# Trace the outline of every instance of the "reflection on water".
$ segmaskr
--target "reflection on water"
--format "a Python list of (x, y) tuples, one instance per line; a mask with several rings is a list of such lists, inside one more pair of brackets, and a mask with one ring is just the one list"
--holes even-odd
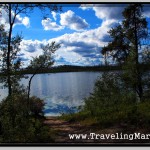
[[(32, 81), (31, 88), (31, 93), (32, 97), (33, 95), (41, 98), (44, 99), (45, 103), (46, 103), (44, 113), (45, 111), (45, 115), (58, 115), (62, 113), (72, 112), (76, 111), (75, 107), (79, 106), (84, 104), (84, 98), (88, 96), (93, 90), (94, 84), (97, 78), (100, 74), (99, 72), (70, 72), (68, 73), (57, 73), (43, 74), (39, 74), (34, 77)], [(21, 82), (25, 85), (27, 85), (29, 79), (22, 79), (23, 80)], [(7, 95), (7, 90), (2, 90), (2, 95), (3, 97)]]

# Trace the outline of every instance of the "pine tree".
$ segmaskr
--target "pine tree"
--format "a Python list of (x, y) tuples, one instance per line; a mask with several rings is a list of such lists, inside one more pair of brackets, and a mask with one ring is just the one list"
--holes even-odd
[[(114, 28), (109, 31), (110, 37), (111, 35), (112, 40), (107, 46), (102, 49), (103, 54), (107, 52), (108, 53), (109, 52), (117, 63), (120, 63), (124, 64), (128, 63), (128, 68), (131, 72), (132, 69), (132, 73), (130, 74), (130, 78), (133, 82), (132, 87), (136, 94), (140, 99), (141, 100), (143, 96), (142, 77), (139, 66), (140, 63), (139, 58), (139, 51), (141, 47), (141, 40), (147, 37), (148, 36), (147, 23), (146, 18), (143, 17), (142, 12), (142, 8), (143, 8), (142, 4), (132, 4), (125, 8), (125, 9), (122, 14), (124, 18), (124, 19), (121, 24)], [(126, 62), (129, 61), (131, 62)]]

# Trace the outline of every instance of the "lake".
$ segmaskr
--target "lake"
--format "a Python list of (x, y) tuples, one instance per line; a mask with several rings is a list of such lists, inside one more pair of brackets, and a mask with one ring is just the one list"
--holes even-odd
[[(46, 104), (44, 110), (45, 115), (57, 116), (63, 113), (75, 112), (77, 107), (83, 105), (84, 103), (84, 98), (89, 96), (92, 91), (93, 91), (95, 82), (100, 75), (102, 73), (98, 72), (69, 72), (65, 73), (54, 73), (42, 74), (38, 74), (33, 78), (31, 86), (31, 96), (36, 96), (43, 99)], [(7, 96), (7, 89), (1, 89), (1, 99), (6, 96)], [(29, 78), (27, 79), (23, 79), (22, 78), (21, 83), (27, 86)]]

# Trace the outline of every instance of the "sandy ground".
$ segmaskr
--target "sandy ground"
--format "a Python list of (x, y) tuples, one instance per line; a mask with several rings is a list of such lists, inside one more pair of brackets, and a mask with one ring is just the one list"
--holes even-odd
[[(110, 134), (123, 133), (124, 131), (124, 127), (116, 126), (109, 128), (104, 129), (100, 129), (95, 126), (84, 126), (77, 122), (70, 122), (58, 119), (57, 117), (47, 117), (44, 123), (48, 125), (49, 127), (55, 131), (56, 131), (55, 143), (75, 143), (84, 144), (82, 143), (89, 144), (126, 144), (132, 144), (137, 143), (135, 144), (145, 143), (149, 143), (149, 140), (133, 140), (135, 141), (127, 140), (119, 140), (113, 139), (113, 140), (109, 138), (110, 139), (91, 139), (90, 133), (103, 134)], [(85, 139), (71, 139), (69, 138), (69, 134), (87, 134), (87, 138)], [(132, 131), (134, 132), (132, 133), (136, 132), (136, 131)], [(140, 132), (141, 131), (137, 131), (138, 132)], [(129, 132), (128, 134), (130, 134)]]
[(45, 124), (49, 125), (50, 127), (51, 128), (56, 131), (56, 138), (55, 142), (65, 143), (72, 142), (70, 143), (75, 142), (79, 143), (82, 142), (80, 143), (87, 142), (93, 142), (89, 140), (88, 141), (84, 140), (70, 140), (69, 138), (69, 134), (86, 134), (84, 133), (88, 134), (89, 130), (89, 128), (81, 125), (81, 124), (76, 122), (74, 123), (69, 122), (62, 120), (56, 118), (58, 117), (47, 117), (46, 121), (45, 119)]

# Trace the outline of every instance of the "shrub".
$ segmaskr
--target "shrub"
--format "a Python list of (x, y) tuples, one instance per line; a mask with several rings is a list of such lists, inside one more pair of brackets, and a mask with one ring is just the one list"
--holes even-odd
[(89, 97), (85, 99), (85, 105), (83, 111), (88, 112), (89, 112), (89, 117), (96, 117), (98, 123), (105, 126), (123, 122), (131, 122), (131, 120), (135, 120), (133, 118), (134, 113), (135, 114), (134, 110), (135, 100), (135, 96), (136, 96), (129, 88), (125, 88), (125, 86), (123, 82), (122, 83), (122, 78), (120, 73), (114, 72), (116, 73), (104, 73), (96, 82), (94, 91)]
[(31, 97), (30, 100), (30, 108), (28, 108), (27, 100), (27, 96), (26, 93), (21, 92), (23, 93), (13, 94), (11, 95), (13, 96), (5, 98), (0, 104), (0, 122), (1, 126), (0, 133), (0, 142), (10, 143), (23, 143), (30, 142), (28, 143), (37, 142), (51, 142), (52, 140), (51, 136), (50, 135), (50, 129), (46, 126), (43, 123), (44, 116), (43, 115), (43, 108), (44, 104), (42, 100), (36, 97)]

